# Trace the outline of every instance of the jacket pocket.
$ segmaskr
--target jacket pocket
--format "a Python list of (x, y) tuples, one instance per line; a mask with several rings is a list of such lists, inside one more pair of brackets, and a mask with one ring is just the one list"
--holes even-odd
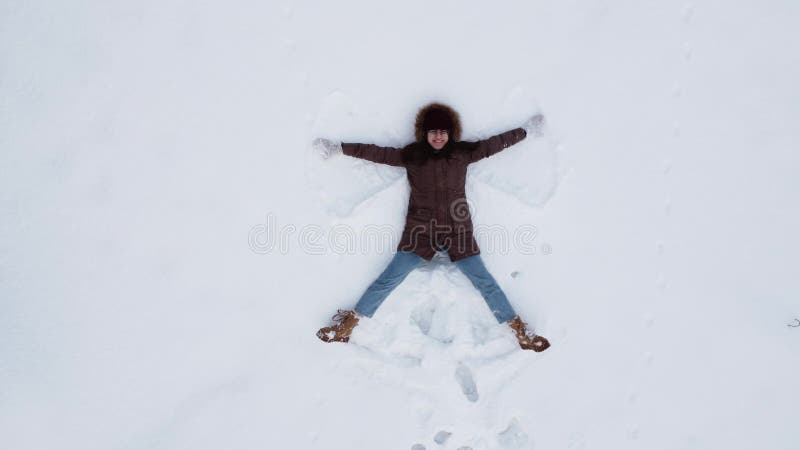
[(414, 208), (410, 211), (410, 215), (414, 217), (415, 218), (426, 220), (431, 218), (431, 210), (427, 208)]
[(425, 208), (413, 208), (408, 211), (406, 222), (406, 228), (415, 230), (422, 233), (427, 234), (429, 231), (432, 218), (432, 213), (431, 209)]

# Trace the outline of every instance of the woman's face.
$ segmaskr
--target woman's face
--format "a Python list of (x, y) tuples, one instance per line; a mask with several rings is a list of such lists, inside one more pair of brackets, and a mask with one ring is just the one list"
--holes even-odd
[(441, 150), (445, 146), (448, 141), (448, 130), (429, 130), (427, 134), (427, 139), (429, 144), (436, 150)]

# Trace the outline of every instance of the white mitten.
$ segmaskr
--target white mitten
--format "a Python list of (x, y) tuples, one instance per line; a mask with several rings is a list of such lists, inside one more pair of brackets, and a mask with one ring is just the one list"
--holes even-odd
[(540, 137), (543, 135), (544, 117), (541, 113), (537, 113), (527, 121), (523, 124), (522, 128), (525, 129), (526, 133), (529, 135)]
[(318, 138), (313, 141), (312, 146), (319, 154), (323, 159), (327, 159), (333, 155), (342, 153), (342, 147), (340, 142), (336, 142), (323, 138)]

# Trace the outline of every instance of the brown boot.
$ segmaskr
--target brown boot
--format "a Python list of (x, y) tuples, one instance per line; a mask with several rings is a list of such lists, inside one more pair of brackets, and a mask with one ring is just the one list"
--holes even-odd
[(337, 314), (334, 315), (332, 319), (336, 324), (332, 326), (321, 328), (317, 333), (317, 337), (318, 337), (325, 342), (348, 342), (353, 329), (358, 323), (359, 319), (354, 310), (338, 310)]
[(535, 335), (532, 331), (528, 331), (525, 324), (518, 315), (507, 322), (508, 324), (513, 330), (521, 348), (525, 350), (533, 350), (536, 352), (542, 352), (551, 346), (548, 340), (541, 336)]

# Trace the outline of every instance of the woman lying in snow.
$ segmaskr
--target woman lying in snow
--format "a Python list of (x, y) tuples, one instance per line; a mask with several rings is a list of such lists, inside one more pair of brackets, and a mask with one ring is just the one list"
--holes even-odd
[(334, 325), (320, 329), (316, 335), (325, 342), (347, 342), (360, 317), (371, 317), (391, 291), (404, 280), (411, 271), (425, 260), (430, 261), (437, 251), (444, 251), (480, 292), (499, 323), (507, 323), (514, 333), (522, 349), (540, 352), (551, 346), (546, 339), (529, 331), (483, 263), (473, 232), (473, 227), (465, 193), (466, 172), (469, 164), (493, 155), (525, 138), (528, 133), (540, 135), (543, 119), (541, 115), (534, 116), (521, 128), (517, 128), (478, 142), (460, 142), (461, 126), (458, 114), (446, 104), (432, 103), (422, 108), (417, 115), (415, 125), (415, 142), (401, 149), (383, 147), (367, 144), (341, 143), (319, 138), (313, 143), (325, 159), (337, 152), (379, 163), (406, 168), (407, 176), (411, 189), (405, 227), (396, 253), (388, 266), (368, 288), (352, 310), (341, 310), (333, 317)]

